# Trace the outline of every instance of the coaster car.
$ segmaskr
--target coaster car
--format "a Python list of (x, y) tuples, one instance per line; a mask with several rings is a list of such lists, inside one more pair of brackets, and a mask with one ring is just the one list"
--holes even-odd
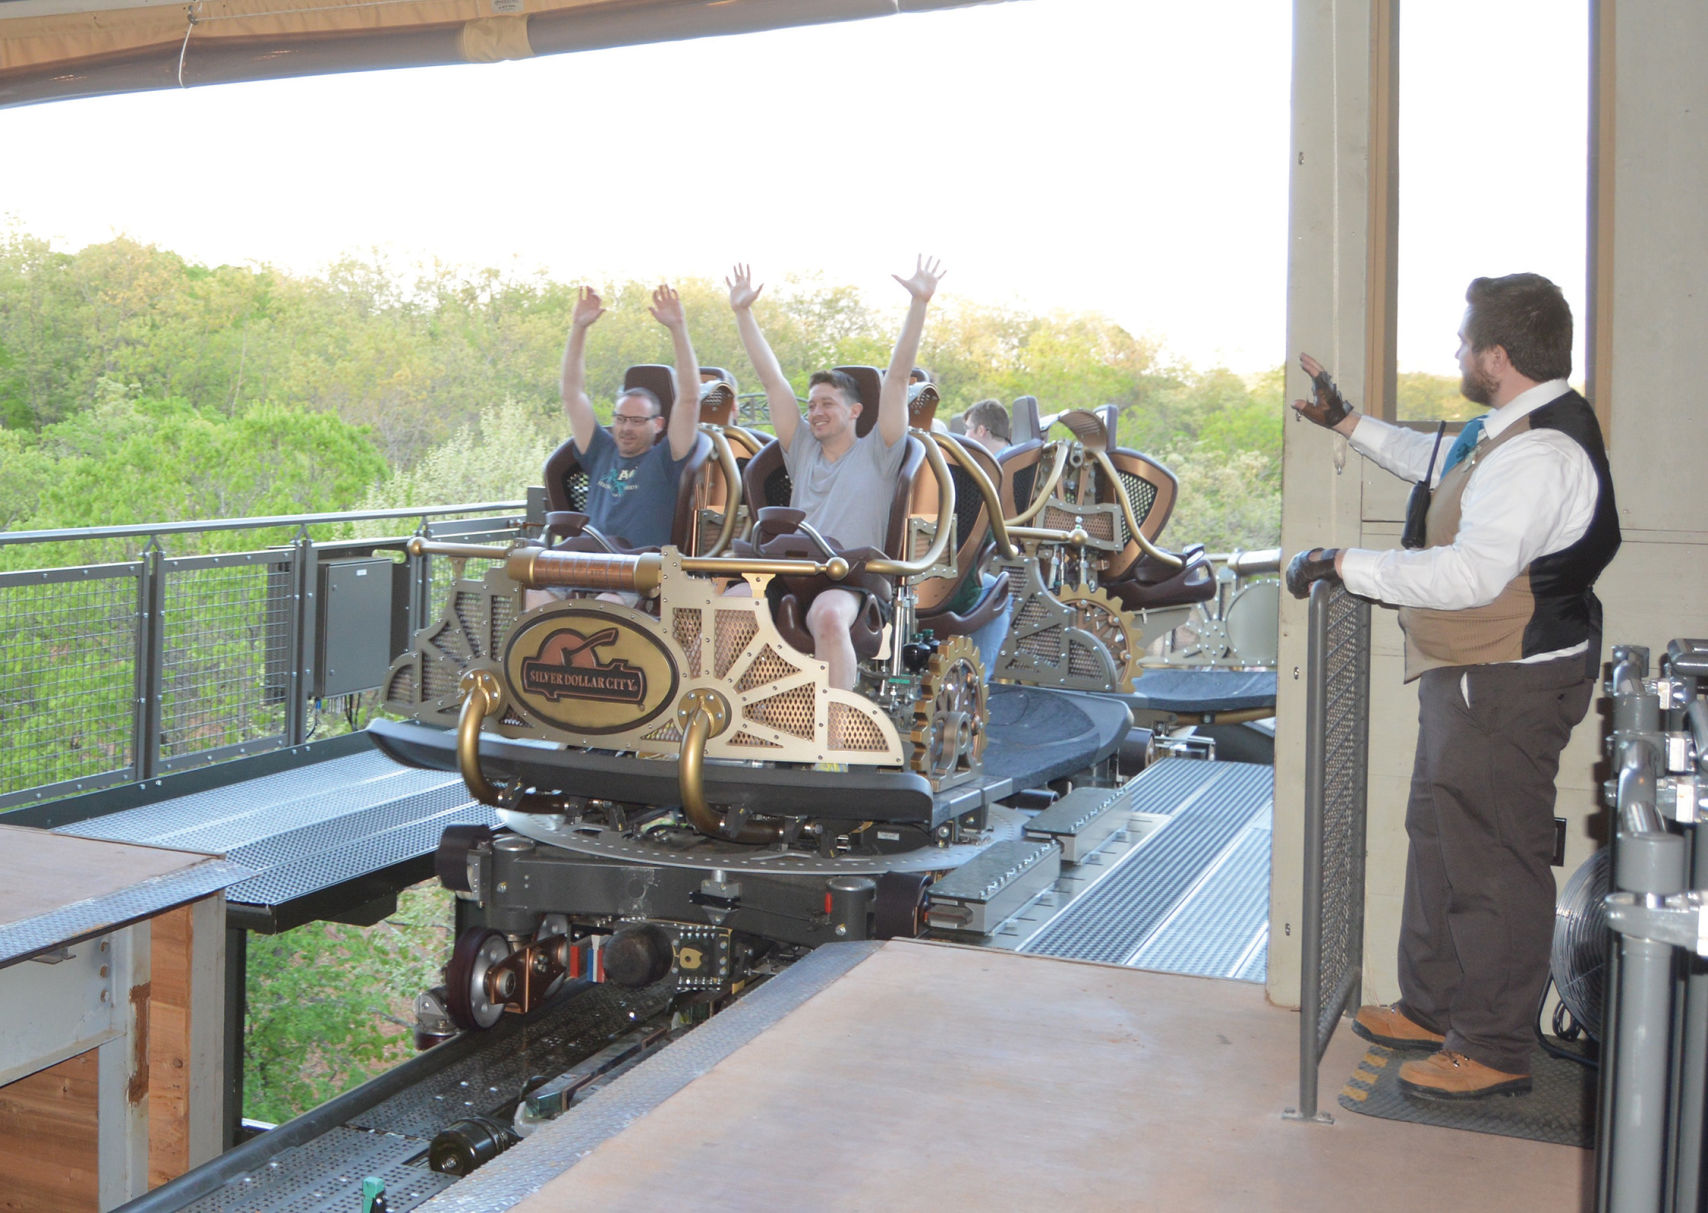
[[(977, 650), (966, 637), (927, 635), (915, 625), (916, 581), (946, 561), (955, 531), (955, 491), (944, 449), (929, 433), (908, 435), (939, 489), (930, 545), (914, 559), (817, 551), (810, 557), (688, 555), (678, 548), (627, 553), (411, 542), (411, 553), (498, 561), (479, 578), (458, 578), (439, 622), (421, 631), (387, 674), (385, 705), (404, 719), (372, 722), (375, 744), (405, 764), (459, 770), (473, 795), (496, 808), (504, 833), (462, 827), (447, 834), (437, 857), (442, 882), (477, 907), (481, 921), (458, 937), (442, 993), (423, 996), (458, 1028), (491, 1026), (506, 1009), (527, 1010), (565, 977), (593, 976), (640, 985), (669, 980), (680, 993), (718, 996), (749, 977), (775, 949), (809, 947), (829, 940), (919, 933), (930, 875), (961, 865), (1019, 819), (998, 803), (1014, 793), (1094, 767), (1114, 753), (1129, 725), (1121, 706), (1073, 704), (1033, 688), (988, 688)], [(821, 578), (833, 585), (861, 575), (894, 580), (891, 644), (864, 662), (857, 692), (830, 687), (825, 666), (778, 626), (767, 599), (773, 581)], [(556, 587), (590, 595), (612, 590), (641, 595), (648, 611), (583, 596), (523, 609), (525, 592)], [(725, 594), (729, 579), (745, 580), (751, 596)], [(997, 490), (986, 478), (980, 493), (994, 504)]]
[[(1052, 420), (1069, 430), (1070, 439), (1046, 442), (1035, 398), (1023, 396), (1014, 403), (1014, 443), (1001, 453), (1003, 500), (1009, 534), (1038, 558), (1033, 568), (1014, 570), (1019, 587), (1011, 628), (992, 672), (998, 679), (1088, 691), (1131, 693), (1153, 646), (1161, 664), (1274, 664), (1274, 586), (1251, 587), (1257, 594), (1235, 613), (1239, 577), (1264, 570), (1264, 559), (1238, 554), (1220, 574), (1200, 543), (1172, 552), (1157, 542), (1178, 496), (1178, 481), (1169, 469), (1143, 454), (1114, 445), (1116, 409), (1070, 410)], [(1229, 639), (1236, 634), (1246, 646), (1242, 654)], [(1240, 626), (1226, 626), (1237, 612)]]

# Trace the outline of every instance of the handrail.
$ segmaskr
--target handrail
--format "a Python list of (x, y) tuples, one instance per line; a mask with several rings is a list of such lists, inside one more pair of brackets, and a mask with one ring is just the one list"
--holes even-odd
[(327, 513), (266, 516), (193, 522), (169, 522), (124, 526), (86, 527), (12, 532), (0, 531), (0, 545), (88, 539), (116, 538), (263, 528), (292, 525), (375, 520), (389, 518), (417, 518), (464, 513), (479, 513), (524, 510), (527, 502), (517, 501)]

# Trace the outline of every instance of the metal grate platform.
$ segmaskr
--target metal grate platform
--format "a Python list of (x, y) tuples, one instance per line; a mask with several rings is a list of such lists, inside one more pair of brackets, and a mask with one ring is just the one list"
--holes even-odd
[(1133, 812), (1167, 816), (1164, 823), (1016, 949), (1022, 952), (1153, 968), (1141, 957), (1168, 958), (1167, 970), (1233, 977), (1252, 968), (1258, 922), (1266, 921), (1269, 825), (1273, 795), (1273, 769), (1265, 765), (1174, 760), (1154, 764), (1131, 781)]
[[(458, 774), (403, 768), (378, 752), (368, 750), (59, 827), (54, 833), (221, 854), (253, 873), (227, 889), (227, 903), (236, 910), (234, 924), (281, 930), (289, 921), (275, 921), (272, 910), (433, 853), (446, 826), (454, 824), (497, 824), (494, 810), (471, 800)], [(256, 907), (261, 913), (242, 914), (241, 907)]]

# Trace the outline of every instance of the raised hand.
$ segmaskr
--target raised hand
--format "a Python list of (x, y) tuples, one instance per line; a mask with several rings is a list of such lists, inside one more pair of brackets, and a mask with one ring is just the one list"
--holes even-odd
[(592, 288), (583, 286), (580, 290), (572, 313), (572, 323), (575, 328), (584, 329), (588, 327), (604, 314), (601, 298)]
[(910, 294), (915, 299), (922, 302), (928, 302), (933, 296), (938, 284), (945, 273), (939, 260), (921, 255), (917, 258), (915, 273), (910, 277), (905, 279), (897, 275), (892, 275)]
[(1295, 400), (1292, 405), (1297, 414), (1324, 428), (1335, 428), (1349, 416), (1352, 410), (1323, 366), (1309, 353), (1300, 353), (1300, 365), (1312, 379), (1314, 401)]
[(674, 328), (685, 323), (685, 312), (677, 291), (667, 285), (661, 285), (653, 291), (650, 313), (654, 318), (667, 327)]
[(731, 306), (735, 311), (747, 310), (759, 296), (763, 288), (763, 284), (757, 287), (752, 285), (750, 267), (745, 264), (736, 264), (726, 279)]

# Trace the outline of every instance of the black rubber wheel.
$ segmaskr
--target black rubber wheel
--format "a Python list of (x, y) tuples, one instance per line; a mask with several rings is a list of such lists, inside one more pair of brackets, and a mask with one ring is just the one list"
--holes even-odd
[(495, 834), (488, 825), (449, 825), (443, 832), (434, 857), (435, 874), (444, 887), (455, 892), (471, 892), (467, 869), (467, 857), (476, 847), (491, 840)]
[(924, 873), (886, 872), (877, 879), (874, 903), (874, 938), (881, 940), (896, 938), (914, 938), (920, 935), (925, 925), (926, 894), (930, 883), (930, 876)]
[(510, 955), (510, 945), (502, 934), (488, 928), (470, 928), (457, 941), (445, 970), (446, 1010), (453, 1022), (462, 1030), (482, 1030), (494, 1026), (504, 1014), (505, 1002), (491, 999), (486, 990), (486, 973), (495, 965)]

